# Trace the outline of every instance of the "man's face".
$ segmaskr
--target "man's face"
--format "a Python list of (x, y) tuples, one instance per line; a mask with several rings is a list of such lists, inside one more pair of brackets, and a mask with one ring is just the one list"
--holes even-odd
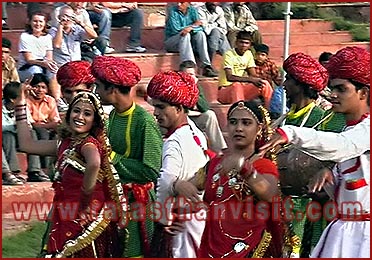
[(178, 120), (181, 114), (181, 108), (174, 106), (173, 106), (166, 102), (164, 102), (158, 99), (153, 99), (152, 98), (151, 103), (154, 107), (154, 116), (156, 117), (159, 127), (164, 128), (168, 130), (174, 129), (177, 125)]
[(189, 6), (189, 2), (178, 2), (178, 8), (181, 12), (186, 13), (187, 9)]
[(59, 14), (59, 18), (64, 28), (64, 29), (69, 28), (71, 28), (74, 23), (74, 21), (73, 20), (75, 15), (73, 10), (71, 9), (64, 8), (60, 15)]
[(9, 59), (10, 55), (10, 51), (11, 51), (10, 49), (6, 47), (2, 47), (2, 62), (5, 62)]
[(349, 80), (343, 79), (331, 79), (329, 88), (331, 89), (330, 102), (333, 104), (332, 111), (347, 114), (353, 113), (359, 109), (361, 102), (366, 102), (366, 93), (368, 94), (364, 89), (356, 90), (356, 88)]
[(79, 92), (86, 91), (91, 91), (91, 89), (85, 84), (80, 84), (71, 88), (64, 88), (62, 92), (63, 97), (68, 104), (72, 104), (71, 103), (73, 99)]
[(105, 87), (104, 83), (97, 79), (96, 82), (96, 90), (95, 92), (99, 95), (102, 105), (110, 105), (112, 104), (112, 100), (111, 96), (112, 96), (113, 89), (105, 89)]
[(258, 65), (262, 64), (267, 60), (268, 56), (266, 53), (262, 52), (256, 52), (255, 57), (256, 62)]
[(289, 105), (293, 104), (295, 98), (301, 93), (300, 88), (302, 87), (298, 86), (298, 85), (297, 81), (289, 74), (286, 74), (285, 80), (283, 83), (284, 88), (286, 92), (286, 96), (288, 100)]
[(244, 53), (248, 50), (250, 49), (251, 45), (251, 41), (247, 39), (237, 39), (236, 44), (236, 49), (237, 49), (239, 53)]

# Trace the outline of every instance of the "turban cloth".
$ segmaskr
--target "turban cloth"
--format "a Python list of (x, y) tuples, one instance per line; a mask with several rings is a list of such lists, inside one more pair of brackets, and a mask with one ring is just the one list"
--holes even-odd
[(155, 75), (151, 80), (148, 85), (147, 90), (147, 94), (152, 98), (161, 100), (169, 103), (175, 105), (181, 105), (187, 108), (191, 108), (195, 106), (198, 100), (199, 92), (198, 88), (193, 78), (189, 74), (182, 72), (170, 71), (165, 72), (161, 72)]
[(69, 88), (82, 84), (93, 84), (95, 81), (95, 79), (91, 72), (91, 66), (89, 62), (85, 61), (72, 61), (66, 63), (58, 69), (57, 75), (56, 75), (58, 83), (61, 85), (62, 89)]
[(329, 77), (328, 74), (327, 69), (322, 66), (318, 61), (314, 59), (310, 56), (303, 53), (293, 53), (284, 61), (283, 66), (284, 70), (289, 74), (296, 80), (301, 83), (308, 85), (311, 88), (319, 92), (323, 90), (327, 85)]
[(326, 66), (329, 72), (330, 78), (348, 79), (370, 86), (370, 53), (366, 50), (362, 48), (358, 47), (345, 47), (332, 56)]
[(109, 56), (98, 56), (94, 58), (92, 65), (92, 73), (96, 78), (118, 86), (131, 87), (135, 86), (141, 79), (141, 71), (139, 67), (133, 62), (127, 59), (120, 58)]

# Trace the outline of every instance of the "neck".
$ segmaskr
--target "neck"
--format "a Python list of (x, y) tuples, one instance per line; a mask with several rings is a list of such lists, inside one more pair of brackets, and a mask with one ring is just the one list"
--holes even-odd
[(117, 113), (122, 113), (126, 111), (132, 106), (134, 101), (133, 100), (130, 96), (131, 95), (120, 95), (115, 103), (111, 104), (114, 106)]
[(250, 145), (245, 147), (233, 147), (231, 151), (232, 153), (237, 154), (243, 156), (245, 157), (243, 158), (250, 158), (255, 152), (255, 144)]
[(240, 56), (244, 55), (244, 53), (248, 50), (245, 51), (241, 51), (237, 48), (235, 48), (236, 53)]
[(314, 100), (306, 97), (304, 97), (301, 95), (297, 95), (294, 99), (292, 103), (296, 105), (296, 111), (297, 111), (305, 107), (311, 103), (315, 101)]
[(42, 34), (42, 32), (39, 31), (31, 33), (36, 37), (40, 37)]
[(357, 121), (361, 119), (363, 115), (370, 112), (370, 107), (366, 105), (366, 106), (361, 107), (356, 109), (357, 110), (351, 113), (345, 113), (345, 117), (346, 121)]
[(188, 124), (187, 117), (188, 116), (184, 115), (180, 117), (174, 122), (174, 123), (168, 130), (169, 133), (173, 133), (176, 130), (184, 125)]

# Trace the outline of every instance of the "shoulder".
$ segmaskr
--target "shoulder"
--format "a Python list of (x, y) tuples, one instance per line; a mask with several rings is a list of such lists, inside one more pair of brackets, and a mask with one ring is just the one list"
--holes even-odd
[(92, 145), (97, 148), (97, 151), (98, 149), (99, 153), (101, 153), (102, 147), (101, 143), (99, 143), (101, 142), (92, 136), (90, 135), (84, 139), (80, 145), (81, 150), (84, 146), (88, 145)]
[(261, 174), (269, 174), (279, 177), (279, 174), (277, 166), (270, 160), (266, 158), (262, 158), (257, 160), (253, 163), (254, 168)]

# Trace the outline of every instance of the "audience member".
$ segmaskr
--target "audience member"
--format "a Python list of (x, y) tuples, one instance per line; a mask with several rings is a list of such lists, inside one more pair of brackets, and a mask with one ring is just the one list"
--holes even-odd
[(18, 70), (21, 82), (31, 78), (32, 75), (36, 73), (43, 73), (47, 75), (50, 80), (58, 68), (56, 63), (53, 59), (53, 52), (52, 37), (47, 33), (46, 22), (46, 15), (41, 13), (33, 13), (30, 22), (26, 28), (26, 32), (22, 33), (20, 37), (19, 48), (19, 53)]
[[(31, 89), (30, 94), (27, 99), (27, 107), (32, 117), (29, 120), (32, 126), (32, 132), (34, 140), (49, 140), (54, 139), (56, 129), (61, 120), (57, 109), (57, 105), (55, 100), (52, 96), (47, 95), (49, 82), (45, 75), (41, 74), (35, 74), (30, 83)], [(50, 168), (51, 158), (45, 158), (44, 168)], [(30, 180), (34, 179), (37, 174), (30, 170), (29, 170), (28, 174)], [(36, 155), (28, 155), (33, 157)]]
[(19, 175), (21, 171), (17, 155), (17, 132), (15, 119), (14, 102), (18, 96), (21, 90), (21, 86), (19, 82), (10, 82), (5, 85), (3, 90), (2, 109), (2, 170), (2, 176), (3, 184), (8, 185), (18, 185), (23, 184), (23, 179)]
[(10, 29), (7, 23), (7, 17), (8, 19), (7, 13), (7, 9), (6, 11), (7, 6), (7, 2), (2, 2), (2, 30), (8, 30)]
[(274, 89), (275, 86), (280, 86), (282, 85), (282, 81), (283, 79), (278, 67), (277, 66), (269, 57), (269, 46), (268, 46), (264, 44), (260, 44), (255, 47), (255, 59), (256, 69), (255, 67), (257, 77), (261, 78), (268, 81)]
[(202, 24), (203, 29), (207, 37), (208, 52), (211, 63), (214, 57), (217, 52), (222, 55), (231, 48), (226, 36), (227, 30), (226, 23), (223, 10), (218, 4), (217, 2), (204, 2), (206, 3), (198, 8), (198, 12), (200, 20)]
[(166, 22), (165, 31), (165, 50), (171, 52), (180, 52), (180, 62), (190, 60), (196, 63), (195, 55), (197, 54), (200, 60), (203, 71), (203, 76), (212, 77), (218, 76), (212, 67), (209, 57), (206, 36), (203, 30), (202, 23), (199, 18), (196, 8), (192, 7), (189, 2), (178, 2), (177, 6), (169, 6), (169, 14)]
[(325, 67), (326, 67), (326, 63), (327, 65), (330, 58), (331, 58), (333, 54), (330, 52), (322, 52), (319, 57), (318, 59), (319, 63)]
[(142, 10), (138, 8), (137, 2), (101, 2), (100, 4), (110, 10), (112, 14), (112, 27), (117, 27), (130, 26), (130, 32), (129, 41), (127, 47), (125, 51), (128, 52), (142, 53), (147, 51), (145, 47), (141, 46), (141, 37), (143, 25), (144, 24), (143, 17), (144, 15)]
[(101, 3), (99, 2), (91, 2), (87, 5), (86, 9), (89, 15), (89, 17), (92, 23), (98, 26), (98, 32), (99, 38), (95, 40), (101, 42), (98, 45), (103, 47), (102, 54), (107, 54), (115, 52), (114, 48), (110, 46), (110, 42), (112, 22), (112, 16), (111, 12), (107, 8), (103, 7)]
[(60, 8), (58, 18), (59, 22), (57, 27), (53, 27), (49, 30), (49, 34), (52, 36), (53, 42), (53, 58), (56, 63), (58, 67), (60, 67), (67, 62), (72, 61), (81, 60), (81, 55), (80, 44), (87, 38), (96, 38), (97, 36), (94, 30), (90, 30), (85, 23), (75, 18), (74, 11), (70, 6), (66, 5)]
[[(135, 103), (130, 93), (131, 88), (135, 86), (141, 79), (141, 72), (138, 66), (130, 60), (120, 58), (105, 56), (97, 56), (92, 63), (92, 73), (96, 78), (96, 91), (99, 95), (103, 104), (109, 104), (113, 105), (115, 109), (110, 113), (108, 121), (108, 136), (112, 149), (111, 157), (113, 164), (118, 172), (120, 179), (129, 201), (131, 209), (131, 216), (137, 216), (141, 215), (145, 217), (134, 218), (130, 219), (126, 230), (120, 230), (123, 232), (128, 232), (128, 239), (124, 235), (117, 243), (126, 250), (121, 253), (121, 257), (140, 257), (147, 256), (150, 252), (150, 246), (154, 230), (154, 224), (150, 213), (152, 209), (155, 198), (154, 184), (159, 176), (161, 161), (162, 137), (159, 129), (152, 115), (140, 106)], [(145, 207), (142, 212), (137, 211), (135, 205), (141, 205)]]
[(233, 49), (235, 47), (236, 37), (237, 33), (242, 30), (248, 32), (252, 35), (252, 52), (257, 45), (262, 43), (262, 37), (258, 30), (257, 22), (254, 17), (248, 6), (243, 2), (237, 2), (233, 3), (224, 6), (224, 10), (227, 26), (228, 33), (227, 34), (228, 39)]
[[(265, 105), (268, 109), (270, 102), (272, 96), (273, 90), (269, 82), (257, 77), (255, 70), (256, 64), (255, 66), (254, 58), (251, 51), (249, 50), (251, 46), (251, 36), (249, 32), (244, 31), (240, 31), (237, 35), (236, 47), (226, 52), (223, 58), (223, 67), (220, 71), (219, 80), (218, 101), (223, 104), (231, 104), (240, 100), (252, 100), (260, 96), (262, 96), (265, 102)], [(244, 76), (246, 72), (248, 76)]]
[(197, 126), (205, 133), (208, 139), (208, 143), (210, 147), (214, 152), (219, 153), (226, 149), (227, 145), (222, 132), (220, 128), (218, 120), (216, 115), (214, 111), (210, 109), (208, 102), (204, 95), (203, 87), (198, 83), (198, 79), (196, 76), (196, 64), (192, 61), (185, 61), (180, 64), (179, 70), (188, 74), (194, 79), (197, 84), (199, 92), (198, 100), (195, 106), (191, 108), (188, 115), (190, 119), (194, 121)]
[(12, 56), (10, 55), (11, 49), (11, 43), (9, 39), (2, 37), (2, 90), (6, 84), (10, 82), (19, 82), (19, 76), (16, 67), (16, 62)]

